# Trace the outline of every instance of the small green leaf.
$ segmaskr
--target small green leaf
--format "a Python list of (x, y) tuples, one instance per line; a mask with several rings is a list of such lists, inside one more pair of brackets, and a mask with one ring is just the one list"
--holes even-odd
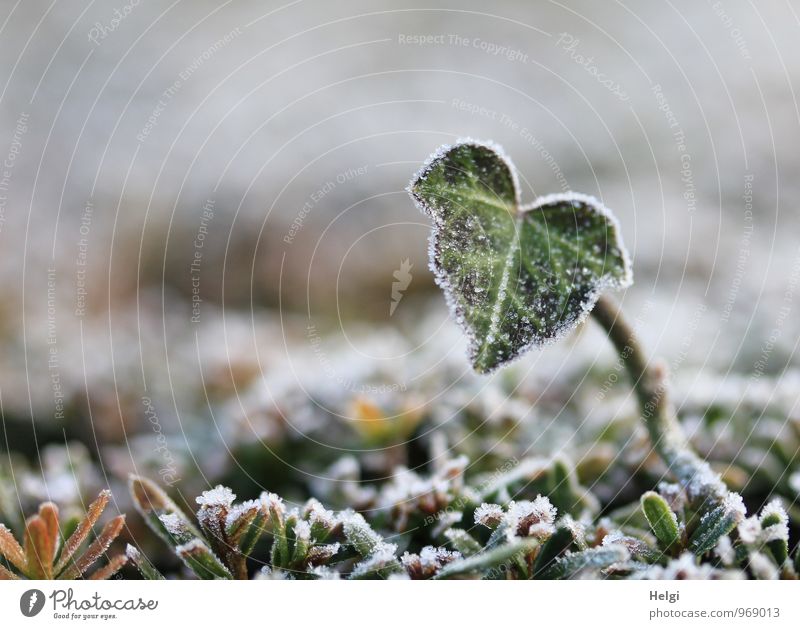
[(521, 205), (515, 168), (496, 145), (466, 140), (439, 149), (412, 180), (408, 191), (418, 207), (435, 221), (430, 250), (432, 269), (458, 322), (469, 337), (469, 355), (475, 371), (487, 374), (531, 348), (554, 340), (572, 330), (587, 316), (604, 290), (629, 286), (632, 280), (631, 269), (615, 218), (597, 199), (575, 193), (545, 196), (528, 205)]
[(721, 537), (731, 532), (742, 519), (744, 514), (744, 508), (738, 495), (731, 492), (723, 503), (712, 508), (701, 516), (699, 524), (689, 540), (689, 547), (697, 556), (701, 556), (715, 547)]
[(361, 514), (354, 513), (349, 515), (344, 521), (343, 531), (347, 540), (356, 550), (363, 557), (370, 557), (383, 543), (383, 538), (370, 527)]
[(551, 537), (547, 541), (539, 553), (534, 564), (533, 577), (538, 578), (548, 570), (557, 558), (569, 549), (574, 540), (572, 531), (565, 527), (559, 527)]
[(455, 528), (450, 528), (443, 533), (455, 550), (461, 553), (465, 558), (476, 554), (482, 549), (480, 545), (466, 530)]
[(618, 562), (628, 561), (630, 553), (622, 546), (616, 545), (593, 548), (585, 551), (573, 553), (557, 559), (554, 565), (541, 576), (545, 579), (565, 579), (573, 578), (583, 571), (590, 570), (600, 570)]
[(785, 511), (778, 501), (772, 501), (763, 511), (760, 520), (762, 529), (766, 532), (771, 533), (766, 545), (779, 567), (783, 566), (789, 556), (788, 537), (788, 518)]
[(669, 551), (680, 543), (680, 531), (676, 515), (664, 498), (655, 492), (649, 491), (642, 495), (641, 503), (644, 514), (653, 532), (665, 551)]
[(537, 540), (530, 538), (527, 538), (511, 542), (477, 554), (470, 557), (452, 562), (443, 568), (435, 578), (444, 579), (476, 573), (481, 573), (483, 578), (487, 578), (491, 573), (500, 571), (509, 567), (512, 562), (516, 565), (515, 559), (522, 557), (534, 549), (538, 544)]
[(175, 551), (184, 561), (191, 570), (201, 579), (231, 579), (233, 578), (230, 572), (214, 554), (208, 546), (205, 541), (199, 538), (194, 538), (187, 543), (176, 547)]
[[(143, 477), (132, 475), (129, 479), (129, 489), (137, 509), (151, 529), (167, 543), (172, 546), (182, 544), (194, 537), (201, 537), (200, 532), (179, 507), (153, 482)], [(175, 521), (175, 525), (167, 529), (161, 516), (169, 516)]]
[(156, 569), (146, 556), (145, 556), (136, 548), (129, 544), (126, 546), (126, 554), (128, 558), (137, 568), (142, 576), (146, 580), (164, 580), (164, 576)]

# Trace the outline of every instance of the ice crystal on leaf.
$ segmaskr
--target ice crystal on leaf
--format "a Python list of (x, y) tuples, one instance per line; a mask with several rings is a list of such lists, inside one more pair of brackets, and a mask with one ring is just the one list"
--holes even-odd
[(227, 509), (231, 506), (236, 497), (230, 489), (221, 485), (219, 485), (214, 488), (203, 492), (200, 496), (195, 499), (198, 504), (205, 507), (223, 507)]
[(540, 495), (533, 501), (509, 502), (506, 522), (510, 530), (520, 537), (525, 537), (529, 536), (541, 538), (549, 537), (554, 530), (554, 523), (556, 515), (556, 508), (550, 503), (549, 499)]
[(504, 513), (502, 507), (496, 504), (482, 503), (479, 507), (475, 509), (474, 516), (474, 520), (476, 524), (480, 524), (494, 530), (502, 521), (504, 517)]
[(584, 320), (604, 290), (627, 287), (632, 281), (631, 267), (616, 219), (598, 200), (586, 195), (570, 193), (544, 196), (529, 205), (522, 205), (514, 166), (497, 145), (463, 139), (452, 146), (444, 146), (433, 154), (411, 181), (408, 190), (416, 205), (435, 222), (430, 244), (430, 265), (456, 319), (469, 338), (469, 355), (475, 371), (487, 374), (531, 348), (558, 339)]

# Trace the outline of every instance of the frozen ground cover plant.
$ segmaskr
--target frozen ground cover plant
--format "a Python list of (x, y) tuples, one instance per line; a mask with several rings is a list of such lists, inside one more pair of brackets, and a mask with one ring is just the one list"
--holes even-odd
[[(606, 290), (627, 287), (632, 283), (632, 268), (614, 215), (597, 200), (584, 194), (570, 193), (545, 196), (527, 205), (521, 202), (516, 168), (496, 144), (463, 139), (452, 146), (443, 146), (430, 157), (409, 184), (409, 192), (418, 207), (434, 221), (430, 245), (430, 264), (455, 318), (468, 337), (470, 362), (478, 373), (488, 373), (517, 358), (532, 347), (555, 341), (581, 323), (591, 313), (605, 330), (629, 372), (652, 443), (688, 499), (690, 534), (689, 547), (701, 555), (708, 551), (744, 519), (745, 510), (741, 497), (729, 491), (708, 465), (690, 450), (666, 395), (664, 367), (651, 364), (614, 303), (603, 294)], [(667, 522), (650, 522), (663, 537), (674, 515), (663, 513)]]
[(124, 566), (127, 560), (125, 555), (115, 555), (104, 565), (89, 573), (89, 569), (103, 556), (120, 533), (126, 520), (122, 514), (107, 522), (89, 545), (85, 544), (93, 534), (93, 529), (108, 503), (111, 493), (104, 490), (89, 507), (83, 518), (72, 518), (60, 523), (58, 506), (51, 502), (41, 503), (37, 513), (26, 520), (22, 536), (23, 544), (19, 543), (11, 532), (4, 524), (0, 524), (0, 579), (76, 579), (82, 577), (95, 580), (110, 578)]

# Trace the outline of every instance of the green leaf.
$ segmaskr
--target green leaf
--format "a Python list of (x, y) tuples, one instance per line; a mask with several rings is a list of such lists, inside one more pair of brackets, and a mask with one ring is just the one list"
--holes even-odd
[(146, 580), (164, 580), (165, 578), (153, 565), (146, 556), (145, 556), (136, 548), (129, 544), (126, 546), (126, 554), (128, 558), (137, 568), (142, 576)]
[(437, 575), (435, 579), (445, 579), (468, 574), (480, 573), (484, 579), (490, 576), (492, 572), (498, 572), (511, 566), (515, 559), (523, 557), (538, 545), (538, 541), (531, 538), (527, 538), (508, 543), (480, 553), (467, 558), (455, 561), (444, 567)]
[(700, 556), (713, 549), (721, 537), (731, 532), (741, 520), (743, 516), (743, 508), (734, 508), (728, 500), (708, 511), (700, 518), (700, 522), (689, 540), (689, 547), (695, 555)]
[(548, 570), (557, 558), (569, 549), (574, 540), (572, 531), (565, 527), (559, 527), (551, 537), (547, 541), (539, 553), (534, 564), (533, 577), (538, 578)]
[(649, 491), (642, 495), (641, 503), (644, 514), (653, 532), (666, 552), (678, 545), (680, 541), (680, 531), (676, 515), (664, 498), (655, 492)]
[(175, 551), (184, 561), (189, 568), (201, 579), (232, 579), (233, 577), (230, 572), (216, 556), (208, 546), (205, 541), (199, 538), (194, 538), (187, 543), (176, 547)]
[(373, 554), (383, 543), (383, 538), (370, 527), (361, 514), (357, 513), (352, 513), (344, 521), (343, 531), (346, 538), (350, 545), (363, 557), (367, 557)]
[(430, 251), (432, 269), (456, 319), (469, 337), (469, 356), (475, 370), (487, 374), (531, 348), (554, 340), (572, 330), (588, 315), (603, 290), (628, 286), (632, 280), (630, 264), (614, 217), (597, 199), (573, 193), (545, 196), (526, 206), (521, 205), (515, 168), (496, 145), (466, 140), (439, 149), (412, 180), (408, 191), (418, 207), (435, 221)]
[(766, 542), (766, 545), (779, 567), (784, 565), (789, 556), (788, 537), (788, 521), (785, 513), (782, 509), (779, 511), (775, 510), (767, 511), (762, 515), (761, 522), (762, 530), (773, 529), (779, 532), (773, 538)]
[(450, 528), (445, 531), (444, 535), (453, 547), (456, 550), (466, 557), (472, 556), (480, 552), (481, 548), (480, 544), (465, 530), (456, 528)]
[(553, 566), (541, 576), (545, 579), (559, 579), (572, 578), (586, 570), (600, 570), (618, 562), (628, 561), (629, 553), (624, 547), (617, 545), (593, 548), (585, 551), (573, 553), (558, 559)]
[[(129, 479), (129, 489), (137, 509), (151, 529), (167, 543), (172, 546), (182, 544), (195, 537), (202, 537), (199, 531), (180, 508), (153, 482), (143, 477), (131, 475)], [(174, 527), (172, 531), (168, 530), (160, 517), (171, 514), (180, 526)], [(181, 535), (176, 533), (178, 527), (182, 531)]]

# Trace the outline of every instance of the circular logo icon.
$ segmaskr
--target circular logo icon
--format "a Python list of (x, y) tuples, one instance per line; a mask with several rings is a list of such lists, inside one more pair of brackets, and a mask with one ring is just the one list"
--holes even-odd
[(32, 617), (40, 613), (44, 606), (45, 602), (45, 597), (43, 591), (36, 589), (30, 589), (23, 593), (20, 599), (20, 610), (23, 615), (27, 617)]

